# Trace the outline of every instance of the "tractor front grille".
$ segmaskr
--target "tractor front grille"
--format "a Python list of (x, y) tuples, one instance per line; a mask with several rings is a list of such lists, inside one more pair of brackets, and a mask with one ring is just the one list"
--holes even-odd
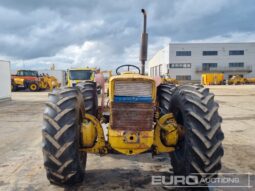
[(152, 83), (148, 81), (137, 81), (133, 80), (135, 81), (116, 81), (115, 84), (115, 90), (114, 95), (117, 96), (134, 96), (151, 97), (152, 95)]
[(153, 127), (153, 117), (154, 113), (153, 108), (153, 103), (112, 103), (111, 106), (111, 110), (112, 110), (111, 114), (110, 123), (112, 129), (129, 130), (133, 130), (137, 131), (142, 130), (151, 130)]

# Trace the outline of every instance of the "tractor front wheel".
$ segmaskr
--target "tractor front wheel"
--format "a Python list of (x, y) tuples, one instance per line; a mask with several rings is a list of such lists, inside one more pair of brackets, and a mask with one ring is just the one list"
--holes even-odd
[(81, 92), (75, 88), (62, 88), (64, 89), (53, 90), (53, 92), (49, 94), (49, 100), (46, 104), (43, 120), (43, 128), (42, 132), (43, 136), (43, 147), (44, 165), (47, 173), (47, 177), (51, 183), (62, 185), (71, 185), (82, 182), (84, 175), (85, 168), (87, 155), (79, 150), (80, 148), (80, 127), (83, 119), (84, 113), (84, 107)]
[(176, 175), (183, 175), (187, 176), (194, 173), (198, 174), (199, 178), (204, 177), (210, 177), (215, 175), (221, 168), (221, 160), (223, 153), (222, 141), (224, 137), (221, 127), (222, 118), (218, 115), (218, 105), (214, 100), (214, 96), (208, 89), (201, 86), (191, 85), (184, 85), (173, 89), (165, 86), (159, 87), (161, 92), (165, 92), (163, 97), (161, 106), (164, 112), (168, 109), (169, 113), (173, 113), (176, 120), (179, 125), (182, 136), (176, 146), (176, 150), (170, 154), (173, 170)]

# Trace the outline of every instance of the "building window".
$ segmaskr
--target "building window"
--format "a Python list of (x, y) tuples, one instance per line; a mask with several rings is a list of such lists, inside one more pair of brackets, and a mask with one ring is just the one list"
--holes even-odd
[(169, 66), (169, 68), (191, 68), (191, 63), (171, 63), (167, 66)]
[(214, 56), (218, 55), (218, 51), (203, 51), (203, 56)]
[(229, 53), (229, 55), (244, 55), (244, 50), (230, 50)]
[(217, 68), (217, 65), (219, 64), (215, 63), (203, 63), (202, 66), (202, 71), (210, 71), (211, 68)]
[(242, 62), (236, 62), (234, 63), (229, 63), (229, 67), (241, 67), (239, 68), (244, 67), (244, 63)]
[(176, 51), (176, 56), (191, 56), (191, 51)]
[(189, 75), (176, 75), (176, 80), (191, 80), (191, 76)]

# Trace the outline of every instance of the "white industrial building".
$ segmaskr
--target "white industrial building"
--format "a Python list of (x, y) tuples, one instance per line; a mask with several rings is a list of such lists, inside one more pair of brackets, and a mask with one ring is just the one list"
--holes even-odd
[(224, 73), (225, 79), (229, 79), (232, 75), (240, 75), (246, 77), (255, 77), (255, 43), (251, 43), (171, 43), (166, 47), (155, 54), (149, 62), (149, 72), (148, 70), (150, 76), (158, 76), (166, 74), (170, 75), (171, 78), (175, 78), (178, 80), (193, 80), (197, 81), (201, 79), (201, 73)]
[(6, 61), (4, 61), (0, 60), (0, 92), (0, 101), (9, 100), (11, 99), (11, 77), (10, 66), (10, 62)]

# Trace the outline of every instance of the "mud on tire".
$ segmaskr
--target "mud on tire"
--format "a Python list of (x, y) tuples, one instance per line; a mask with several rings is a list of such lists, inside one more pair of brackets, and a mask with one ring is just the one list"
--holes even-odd
[(53, 90), (53, 92), (49, 94), (49, 99), (46, 105), (43, 118), (43, 128), (42, 132), (43, 136), (43, 147), (44, 165), (47, 173), (47, 177), (51, 183), (62, 185), (69, 185), (78, 183), (82, 181), (83, 179), (86, 161), (86, 153), (82, 153), (79, 151), (80, 145), (80, 126), (82, 118), (84, 114), (84, 109), (81, 92), (75, 88), (62, 88), (64, 89)]
[(182, 85), (174, 89), (164, 87), (162, 92), (169, 92), (165, 97), (161, 95), (165, 99), (161, 99), (161, 105), (163, 113), (168, 109), (168, 111), (173, 113), (178, 124), (182, 125), (182, 130), (185, 134), (178, 143), (175, 151), (170, 154), (173, 170), (176, 175), (188, 175), (192, 173), (198, 173), (200, 178), (203, 177), (210, 177), (216, 175), (221, 168), (221, 159), (224, 153), (222, 145), (222, 141), (224, 137), (221, 127), (222, 118), (218, 115), (218, 105), (214, 100), (214, 95), (209, 92), (208, 88), (204, 88), (203, 86)]

